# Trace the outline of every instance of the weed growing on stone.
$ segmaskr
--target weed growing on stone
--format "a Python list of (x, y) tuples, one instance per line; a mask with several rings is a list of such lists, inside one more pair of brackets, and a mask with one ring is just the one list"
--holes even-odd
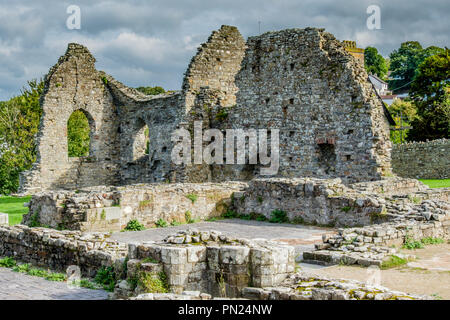
[(228, 219), (236, 218), (240, 215), (239, 214), (232, 210), (229, 210), (225, 212), (222, 216), (223, 218)]
[(144, 258), (142, 261), (141, 259), (141, 263), (160, 263), (157, 260), (151, 257), (146, 257), (148, 258)]
[(98, 284), (102, 286), (104, 290), (111, 292), (113, 291), (116, 283), (116, 280), (115, 273), (112, 267), (101, 267), (97, 272), (94, 281)]
[(9, 257), (5, 257), (5, 258), (0, 259), (0, 267), (11, 268), (13, 268), (17, 264), (15, 260), (13, 258)]
[(164, 219), (160, 218), (159, 220), (155, 222), (156, 227), (161, 228), (169, 227), (168, 226), (169, 224)]
[(420, 240), (424, 245), (428, 245), (441, 244), (445, 242), (444, 239), (440, 238), (427, 237)]
[(137, 282), (142, 289), (147, 293), (167, 293), (169, 288), (167, 281), (167, 277), (164, 272), (155, 273), (145, 272), (141, 272), (138, 277)]
[(286, 212), (277, 209), (277, 210), (272, 211), (271, 216), (269, 220), (269, 222), (274, 223), (284, 223), (289, 222)]
[(52, 272), (39, 268), (34, 268), (31, 264), (27, 263), (23, 264), (18, 264), (13, 258), (9, 257), (4, 257), (6, 258), (0, 259), (0, 267), (11, 268), (15, 272), (24, 273), (31, 276), (35, 276), (43, 278), (50, 281), (60, 281), (62, 282), (66, 280), (66, 274)]
[(436, 238), (430, 237), (423, 238), (419, 241), (415, 241), (413, 240), (408, 236), (407, 236), (403, 245), (402, 248), (410, 250), (418, 249), (422, 249), (426, 245), (428, 245), (441, 244), (445, 242), (444, 239), (440, 238)]
[(140, 231), (145, 230), (145, 226), (142, 224), (137, 220), (130, 220), (127, 224), (127, 226), (122, 230), (125, 231)]
[(190, 211), (186, 211), (185, 214), (185, 219), (186, 223), (191, 224), (189, 223), (193, 223), (195, 222), (192, 218), (192, 213)]
[(186, 195), (186, 196), (193, 204), (197, 201), (198, 197), (196, 194), (190, 194)]
[(388, 260), (383, 261), (381, 265), (381, 269), (384, 269), (382, 270), (393, 268), (399, 266), (404, 265), (408, 263), (408, 260), (397, 256), (395, 255), (391, 255)]

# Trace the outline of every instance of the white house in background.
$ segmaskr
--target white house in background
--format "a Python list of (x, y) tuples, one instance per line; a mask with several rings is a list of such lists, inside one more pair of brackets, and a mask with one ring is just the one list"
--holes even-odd
[(369, 79), (374, 86), (376, 90), (380, 96), (386, 95), (389, 93), (388, 88), (388, 84), (384, 81), (375, 75), (371, 74), (369, 75)]
[(390, 106), (395, 100), (399, 98), (398, 95), (380, 95), (381, 98), (383, 102)]

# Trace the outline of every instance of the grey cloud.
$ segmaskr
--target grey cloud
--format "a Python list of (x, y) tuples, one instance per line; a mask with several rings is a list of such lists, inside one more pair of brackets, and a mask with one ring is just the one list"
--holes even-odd
[[(42, 77), (64, 52), (68, 42), (76, 41), (87, 45), (97, 59), (97, 66), (129, 86), (160, 85), (168, 89), (179, 89), (184, 71), (196, 50), (195, 46), (206, 40), (212, 30), (219, 28), (221, 24), (236, 25), (245, 37), (256, 35), (258, 31), (258, 21), (261, 21), (261, 32), (286, 28), (323, 27), (340, 39), (354, 39), (365, 45), (375, 45), (385, 57), (403, 41), (416, 40), (427, 46), (431, 45), (448, 46), (449, 14), (450, 5), (448, 0), (425, 1), (389, 0), (348, 0), (344, 1), (326, 0), (260, 0), (256, 1), (230, 0), (151, 0), (106, 0), (94, 1), (90, 0), (50, 1), (22, 0), (12, 1), (0, 0), (0, 101), (18, 93), (27, 80)], [(377, 3), (381, 8), (382, 30), (370, 31), (366, 28), (366, 7)], [(68, 16), (66, 9), (69, 4), (80, 5), (82, 20), (82, 30), (67, 30), (65, 23)]]

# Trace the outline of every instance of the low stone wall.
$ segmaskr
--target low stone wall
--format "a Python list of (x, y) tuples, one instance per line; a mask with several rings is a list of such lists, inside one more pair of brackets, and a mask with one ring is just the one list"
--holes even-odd
[(8, 225), (9, 223), (9, 218), (8, 214), (2, 213), (0, 213), (0, 225)]
[(411, 295), (403, 292), (393, 291), (383, 287), (378, 287), (370, 286), (364, 283), (352, 280), (334, 279), (330, 279), (302, 273), (296, 273), (284, 282), (282, 286), (267, 288), (255, 288), (249, 287), (243, 289), (242, 294), (243, 298), (254, 300), (433, 300), (433, 298), (428, 296)]
[(113, 267), (126, 257), (128, 250), (126, 245), (117, 242), (113, 240), (108, 239), (108, 234), (95, 233), (91, 234), (83, 234), (78, 231), (59, 231), (51, 229), (39, 228), (31, 228), (21, 225), (15, 226), (0, 226), (0, 256), (9, 256), (25, 262), (59, 271), (65, 272), (69, 266), (74, 265), (79, 267), (83, 275), (90, 277), (95, 276), (97, 270), (103, 266), (108, 267)]
[(307, 252), (303, 252), (303, 259), (308, 262), (330, 265), (337, 264), (356, 264), (364, 266), (375, 265), (380, 266), (390, 255), (397, 254), (397, 250), (391, 247), (401, 245), (408, 240), (418, 240), (429, 237), (436, 238), (450, 239), (450, 203), (437, 200), (425, 200), (421, 204), (413, 206), (401, 217), (399, 216), (395, 221), (359, 228), (355, 228), (339, 229), (337, 235), (327, 235), (323, 236), (323, 243), (315, 245), (317, 251)]
[[(295, 255), (293, 247), (269, 241), (251, 241), (244, 239), (234, 239), (221, 235), (218, 231), (202, 232), (190, 230), (168, 238), (166, 243), (129, 245), (128, 279), (135, 279), (142, 270), (155, 273), (164, 272), (171, 291), (179, 294), (184, 291), (198, 291), (207, 293), (217, 297), (239, 297), (243, 288), (248, 286), (263, 287), (278, 285), (295, 271)], [(131, 291), (126, 293), (127, 285), (123, 283), (118, 285), (116, 292), (120, 296), (136, 295), (142, 289), (138, 288), (127, 288)], [(153, 263), (144, 262), (150, 259)]]
[(382, 180), (366, 182), (356, 183), (350, 185), (349, 187), (359, 192), (374, 194), (379, 194), (380, 196), (393, 195), (391, 194), (400, 195), (408, 194), (414, 192), (428, 190), (429, 188), (421, 182), (415, 179), (402, 178), (398, 177), (389, 177)]
[(169, 223), (174, 221), (179, 222), (186, 222), (186, 219), (205, 219), (219, 216), (227, 211), (231, 201), (231, 194), (243, 190), (248, 184), (239, 182), (225, 182), (227, 183), (177, 184), (147, 184), (118, 187), (101, 187), (91, 188), (75, 191), (51, 191), (34, 195), (29, 204), (30, 211), (24, 218), (23, 223), (28, 224), (33, 220), (38, 221), (42, 225), (53, 227), (61, 227), (65, 229), (88, 231), (117, 231), (123, 229), (130, 220), (136, 220), (148, 227), (153, 227), (158, 220), (162, 219)]
[(419, 179), (446, 179), (450, 178), (450, 140), (446, 139), (441, 139), (425, 142), (416, 142), (404, 144), (394, 145), (391, 153), (392, 161), (392, 166), (393, 172), (399, 176)]
[(347, 187), (338, 179), (325, 179), (303, 178), (294, 179), (273, 178), (269, 179), (256, 179), (249, 182), (249, 187), (243, 192), (234, 194), (233, 209), (240, 214), (249, 214), (254, 213), (261, 214), (269, 218), (274, 210), (281, 210), (287, 213), (289, 220), (294, 222), (336, 226), (354, 226), (370, 224), (383, 212), (384, 206), (377, 200), (375, 196), (363, 194)]

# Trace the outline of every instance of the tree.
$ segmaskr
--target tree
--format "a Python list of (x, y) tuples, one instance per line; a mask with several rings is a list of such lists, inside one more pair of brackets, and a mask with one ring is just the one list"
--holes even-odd
[(446, 47), (443, 51), (427, 58), (420, 65), (415, 78), (411, 85), (410, 95), (417, 106), (418, 117), (412, 123), (413, 127), (409, 139), (419, 141), (443, 138), (449, 138), (450, 134), (450, 52)]
[[(396, 99), (390, 106), (386, 106), (396, 123), (395, 128), (400, 129), (401, 127), (410, 126), (411, 122), (417, 118), (417, 109), (415, 105), (412, 101), (406, 100)], [(409, 129), (404, 130), (391, 130), (390, 135), (391, 141), (395, 144), (404, 143), (409, 135)]]
[(166, 92), (162, 87), (157, 86), (153, 87), (138, 87), (135, 89), (147, 95), (156, 95), (161, 94)]
[(85, 114), (81, 110), (77, 110), (73, 112), (68, 121), (67, 129), (68, 131), (68, 157), (80, 157), (89, 156), (90, 142), (90, 129), (89, 122)]
[(384, 58), (379, 54), (377, 49), (373, 47), (367, 47), (364, 51), (364, 53), (365, 67), (368, 73), (377, 75), (378, 77), (383, 78), (384, 78), (387, 73), (388, 70), (386, 62)]
[(35, 143), (35, 138), (38, 131), (40, 119), (42, 112), (39, 102), (40, 96), (43, 91), (44, 85), (42, 81), (33, 80), (28, 82), (28, 88), (23, 88), (21, 95), (13, 98), (8, 101), (0, 103), (0, 194), (6, 194), (17, 191), (19, 183), (19, 172), (30, 169), (36, 158)]
[(436, 54), (444, 49), (434, 46), (424, 49), (420, 43), (416, 41), (409, 41), (401, 44), (400, 48), (398, 50), (394, 50), (390, 55), (390, 64), (391, 76), (396, 79), (389, 81), (390, 89), (396, 91), (398, 89), (407, 90), (410, 88), (410, 84), (415, 78), (418, 66), (429, 56)]

